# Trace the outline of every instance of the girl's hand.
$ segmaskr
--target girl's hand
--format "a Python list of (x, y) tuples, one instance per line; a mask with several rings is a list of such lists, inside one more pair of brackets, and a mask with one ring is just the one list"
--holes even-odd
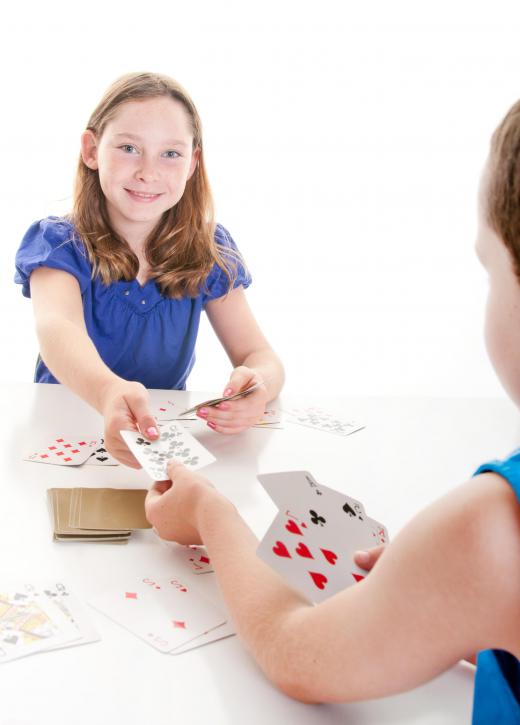
[(102, 411), (105, 421), (105, 429), (104, 436), (106, 449), (122, 463), (133, 468), (140, 468), (141, 466), (120, 436), (120, 430), (139, 430), (142, 435), (151, 440), (157, 439), (159, 435), (154, 418), (150, 411), (148, 392), (142, 384), (135, 382), (131, 382), (120, 380), (108, 387), (104, 395), (105, 404)]
[(202, 543), (197, 526), (196, 518), (197, 508), (203, 500), (207, 503), (208, 497), (215, 498), (221, 497), (209, 481), (196, 473), (189, 471), (184, 465), (177, 461), (170, 461), (167, 470), (171, 480), (155, 482), (147, 495), (145, 502), (145, 509), (146, 517), (161, 538), (187, 545)]
[(208, 426), (220, 433), (229, 434), (239, 433), (256, 424), (263, 417), (268, 399), (267, 390), (260, 375), (253, 369), (243, 366), (238, 366), (233, 372), (223, 392), (223, 396), (230, 396), (259, 382), (262, 383), (254, 392), (242, 398), (236, 400), (223, 402), (216, 406), (198, 409), (197, 415), (207, 421)]

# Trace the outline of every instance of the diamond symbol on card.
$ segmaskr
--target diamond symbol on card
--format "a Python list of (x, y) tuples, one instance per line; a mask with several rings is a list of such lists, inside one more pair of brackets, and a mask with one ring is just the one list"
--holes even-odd
[(137, 599), (137, 593), (133, 592), (125, 592), (125, 598), (132, 599)]
[(172, 624), (174, 628), (178, 628), (185, 629), (186, 627), (186, 625), (184, 621), (180, 621), (172, 620)]

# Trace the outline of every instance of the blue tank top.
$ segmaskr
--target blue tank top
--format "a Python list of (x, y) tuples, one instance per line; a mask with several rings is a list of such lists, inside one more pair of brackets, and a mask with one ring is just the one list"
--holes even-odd
[[(478, 653), (473, 709), (473, 725), (507, 725), (520, 724), (520, 663), (517, 658), (507, 652), (499, 650), (488, 650)], [(518, 499), (520, 500), (520, 449), (516, 449), (508, 458), (501, 460), (495, 460), (484, 464), (476, 471), (474, 475), (486, 472), (494, 472), (502, 476), (512, 487)]]

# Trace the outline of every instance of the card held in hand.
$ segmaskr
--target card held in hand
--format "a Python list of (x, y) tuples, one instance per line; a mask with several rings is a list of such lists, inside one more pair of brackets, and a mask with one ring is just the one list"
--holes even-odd
[(167, 463), (172, 459), (176, 459), (192, 470), (196, 470), (212, 463), (217, 459), (193, 436), (178, 424), (172, 422), (161, 427), (159, 440), (150, 441), (143, 436), (139, 432), (122, 430), (121, 435), (132, 452), (148, 474), (153, 480), (168, 480)]
[(307, 470), (260, 475), (259, 479), (279, 508), (279, 512), (259, 545), (257, 553), (291, 585), (311, 601), (319, 602), (364, 579), (368, 572), (357, 567), (353, 560), (354, 551), (371, 548), (388, 541), (388, 533), (383, 525), (367, 516), (361, 503), (339, 491), (320, 485)]

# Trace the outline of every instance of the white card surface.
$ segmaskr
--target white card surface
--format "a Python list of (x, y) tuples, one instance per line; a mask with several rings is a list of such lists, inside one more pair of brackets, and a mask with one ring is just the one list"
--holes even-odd
[(367, 516), (361, 503), (342, 493), (319, 484), (308, 471), (296, 471), (259, 475), (259, 480), (277, 505), (280, 511), (263, 538), (257, 550), (258, 555), (271, 566), (292, 586), (313, 602), (319, 602), (363, 579), (368, 573), (355, 565), (353, 558), (355, 551), (369, 548), (388, 541), (388, 533), (383, 525)]
[(85, 462), (85, 465), (112, 466), (116, 466), (120, 464), (107, 450), (104, 445), (104, 439), (101, 438), (95, 448)]
[(342, 419), (327, 411), (321, 408), (315, 407), (308, 407), (306, 408), (292, 408), (284, 410), (285, 418), (288, 422), (341, 436), (347, 436), (359, 430), (363, 429), (365, 425), (352, 420)]
[(149, 577), (122, 583), (89, 600), (89, 604), (161, 652), (169, 652), (224, 623), (226, 619), (225, 614), (198, 591), (194, 591), (189, 583), (175, 575), (167, 579), (156, 579)]
[(48, 650), (60, 648), (81, 639), (77, 628), (61, 610), (37, 587), (23, 583), (19, 584), (11, 584), (0, 585), (0, 664), (25, 656)]
[(149, 441), (138, 432), (132, 431), (120, 431), (123, 438), (132, 452), (153, 480), (168, 480), (167, 465), (169, 460), (176, 459), (192, 470), (196, 470), (212, 463), (217, 459), (193, 436), (180, 425), (172, 421), (160, 428), (160, 438), (154, 441)]
[(29, 453), (23, 457), (23, 460), (34, 462), (64, 466), (75, 466), (82, 465), (89, 457), (98, 444), (98, 438), (87, 436), (84, 437), (56, 435), (49, 437), (33, 446)]

